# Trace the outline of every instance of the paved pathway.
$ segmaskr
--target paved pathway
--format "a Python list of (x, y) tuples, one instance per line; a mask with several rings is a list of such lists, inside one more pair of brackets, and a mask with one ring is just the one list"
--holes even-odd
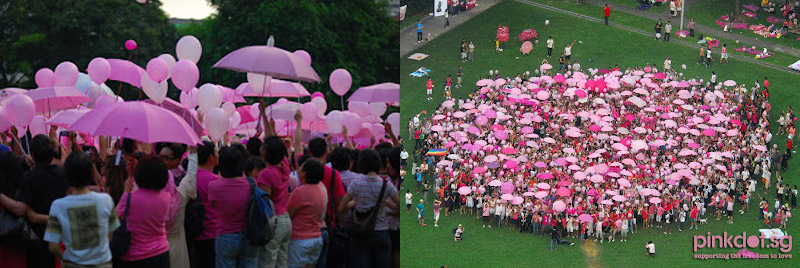
[[(777, 44), (753, 37), (730, 32), (724, 32), (720, 27), (711, 27), (699, 24), (695, 27), (696, 37), (698, 32), (705, 33), (713, 37), (719, 37), (731, 40), (738, 40), (743, 43), (750, 45), (754, 45), (760, 48), (766, 47), (771, 51), (779, 52), (798, 57), (800, 57), (800, 49)], [(665, 22), (668, 20), (673, 20), (673, 32), (678, 32), (680, 24), (680, 17), (676, 18), (668, 18), (668, 11), (662, 12), (654, 12), (644, 11), (617, 3), (610, 3), (603, 0), (587, 0), (588, 4), (603, 6), (608, 3), (611, 8), (612, 12), (610, 21), (613, 21), (613, 12), (616, 11), (656, 20), (661, 19)], [(685, 9), (690, 10), (692, 5), (698, 0), (687, 0)], [(684, 26), (687, 25), (690, 19), (689, 17), (685, 17)], [(797, 45), (800, 46), (800, 41)]]
[[(423, 27), (423, 33), (425, 40), (430, 32), (432, 40), (433, 39), (477, 15), (503, 0), (480, 0), (475, 8), (465, 12), (461, 12), (456, 16), (449, 17), (450, 26), (448, 28), (444, 28), (445, 20), (443, 16), (438, 17), (428, 16), (422, 19)], [(425, 44), (425, 42), (417, 42), (416, 23), (415, 23), (400, 31), (400, 58)]]

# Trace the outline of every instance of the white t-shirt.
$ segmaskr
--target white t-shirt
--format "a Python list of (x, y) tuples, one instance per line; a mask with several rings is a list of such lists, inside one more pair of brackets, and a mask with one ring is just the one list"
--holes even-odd
[(400, 155), (401, 157), (401, 159), (408, 159), (409, 155), (407, 151), (402, 151)]
[(548, 39), (547, 42), (547, 48), (553, 48), (554, 42), (552, 39)]
[(711, 81), (712, 83), (716, 83), (717, 77), (714, 73), (711, 77)]
[(650, 243), (652, 244), (647, 244), (646, 247), (650, 253), (655, 253), (655, 248), (654, 244)]
[(571, 54), (571, 48), (570, 46), (566, 46), (564, 52), (565, 52), (565, 56), (570, 56)]
[(671, 60), (667, 59), (664, 63), (665, 69), (670, 69), (671, 67)]
[(44, 241), (55, 243), (63, 242), (66, 248), (63, 256), (64, 260), (83, 265), (95, 265), (110, 262), (112, 257), (109, 245), (108, 234), (117, 229), (120, 225), (112, 198), (106, 193), (91, 192), (80, 195), (69, 195), (54, 201), (51, 206)]
[(412, 201), (413, 194), (412, 194), (409, 192), (405, 194), (405, 200), (406, 204), (410, 205), (410, 204), (414, 203)]

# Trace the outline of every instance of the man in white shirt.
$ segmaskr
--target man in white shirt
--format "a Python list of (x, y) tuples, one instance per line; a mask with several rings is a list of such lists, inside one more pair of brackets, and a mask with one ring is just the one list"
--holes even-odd
[(655, 246), (652, 241), (649, 241), (646, 246), (647, 251), (650, 256), (654, 258), (655, 250)]
[(669, 72), (671, 71), (671, 62), (670, 57), (667, 57), (665, 61), (664, 62), (664, 71), (668, 73)]
[(407, 208), (407, 214), (411, 213), (410, 212), (410, 206), (411, 208), (413, 201), (412, 203), (413, 193), (412, 195), (408, 189), (407, 192), (405, 195), (405, 201)]
[(711, 82), (711, 86), (714, 87), (716, 86), (717, 80), (717, 76), (713, 70), (712, 73), (712, 74), (710, 82)]
[(551, 57), (554, 44), (554, 42), (551, 36), (549, 36), (546, 42), (548, 51), (548, 58)]
[(666, 41), (668, 42), (670, 38), (670, 34), (672, 29), (672, 25), (671, 25), (670, 21), (668, 21), (665, 27), (665, 30), (664, 41)]
[(402, 167), (406, 166), (409, 155), (405, 148), (404, 148), (402, 152), (400, 153), (401, 161), (401, 167)]
[(581, 69), (581, 67), (579, 63), (578, 64), (578, 60), (576, 60), (574, 64), (573, 63), (572, 68), (573, 72), (580, 71)]

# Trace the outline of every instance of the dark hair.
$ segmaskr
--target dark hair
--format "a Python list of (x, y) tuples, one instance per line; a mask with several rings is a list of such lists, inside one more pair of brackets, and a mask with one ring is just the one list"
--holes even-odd
[(243, 172), (243, 155), (240, 151), (235, 148), (227, 146), (220, 149), (219, 154), (219, 162), (218, 166), (217, 166), (222, 177), (227, 178), (233, 178), (237, 177), (242, 176)]
[(163, 161), (157, 155), (143, 155), (138, 161), (134, 174), (134, 178), (136, 183), (140, 188), (154, 190), (158, 190), (162, 189), (166, 186), (169, 177), (167, 168)]
[(265, 152), (264, 158), (266, 162), (272, 165), (277, 165), (281, 163), (284, 158), (288, 156), (288, 151), (285, 144), (279, 137), (275, 136), (271, 136), (266, 138), (262, 148)]
[(302, 170), (306, 172), (305, 184), (317, 184), (323, 179), (324, 175), (324, 166), (320, 160), (314, 158), (310, 158), (306, 160), (302, 166)]
[(327, 143), (324, 139), (317, 137), (319, 138), (314, 138), (309, 141), (308, 145), (308, 149), (310, 153), (313, 157), (322, 157), (325, 153), (327, 149)]
[(176, 143), (172, 143), (167, 146), (170, 150), (172, 153), (171, 157), (175, 159), (180, 160), (183, 156), (186, 151), (186, 145)]
[(303, 154), (297, 158), (297, 162), (296, 164), (298, 167), (302, 165), (306, 161), (311, 158), (311, 156), (307, 154)]
[(131, 139), (127, 138), (123, 138), (122, 143), (122, 147), (123, 153), (127, 154), (131, 154), (134, 152), (135, 148), (135, 141)]
[(379, 156), (378, 152), (372, 149), (366, 149), (361, 151), (359, 155), (358, 160), (359, 173), (366, 174), (370, 172), (374, 172), (379, 173), (382, 166), (380, 155)]
[(338, 171), (342, 171), (347, 170), (350, 168), (351, 157), (349, 149), (343, 147), (339, 147), (335, 149), (328, 155), (327, 160), (330, 162), (332, 167)]
[(255, 156), (251, 156), (244, 161), (244, 173), (248, 173), (255, 169), (262, 169), (266, 168), (266, 165), (264, 161), (259, 157)]
[(204, 165), (209, 159), (213, 154), (214, 156), (215, 147), (214, 143), (213, 143), (209, 141), (203, 141), (202, 145), (198, 146), (197, 150), (198, 158), (198, 164), (200, 165)]
[(74, 151), (69, 154), (64, 162), (64, 173), (66, 177), (68, 186), (77, 187), (84, 187), (92, 183), (93, 173), (94, 169), (92, 167), (93, 163), (90, 155), (81, 151)]
[(234, 143), (229, 146), (235, 149), (239, 150), (243, 157), (244, 158), (246, 158), (250, 156), (249, 153), (242, 143)]
[(53, 159), (55, 152), (55, 144), (51, 138), (43, 134), (40, 134), (33, 137), (30, 144), (30, 151), (34, 160), (36, 164), (49, 164)]
[(249, 139), (246, 144), (247, 151), (249, 152), (250, 156), (261, 156), (261, 154), (260, 150), (263, 143), (261, 140), (256, 137), (252, 137), (254, 138)]
[(121, 196), (124, 190), (124, 184), (128, 176), (126, 165), (126, 161), (122, 160), (116, 165), (115, 157), (109, 157), (105, 163), (106, 175), (106, 181), (105, 185), (108, 192), (111, 196), (115, 204), (118, 204)]
[(357, 160), (360, 153), (360, 151), (358, 150), (349, 150), (350, 152), (350, 159), (354, 161), (353, 167), (349, 170), (354, 171), (358, 171), (358, 162), (355, 160)]
[[(387, 150), (384, 158), (386, 159), (388, 164), (391, 164), (392, 173), (397, 174), (399, 174), (400, 166), (400, 154), (401, 148), (399, 147), (395, 147)], [(387, 164), (387, 171), (389, 167)]]
[(0, 153), (0, 192), (12, 198), (15, 197), (24, 173), (24, 167), (23, 169), (24, 162), (22, 157), (14, 155), (13, 152), (6, 152)]

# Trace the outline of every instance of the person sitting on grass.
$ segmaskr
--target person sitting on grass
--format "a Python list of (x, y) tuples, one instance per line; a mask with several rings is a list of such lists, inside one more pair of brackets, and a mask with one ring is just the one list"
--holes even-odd
[(655, 252), (655, 246), (653, 242), (652, 241), (648, 241), (648, 243), (645, 247), (647, 250), (648, 255), (654, 258)]
[(453, 230), (454, 236), (454, 241), (458, 241), (463, 240), (463, 234), (464, 230), (462, 225), (460, 224), (459, 223), (458, 227)]

